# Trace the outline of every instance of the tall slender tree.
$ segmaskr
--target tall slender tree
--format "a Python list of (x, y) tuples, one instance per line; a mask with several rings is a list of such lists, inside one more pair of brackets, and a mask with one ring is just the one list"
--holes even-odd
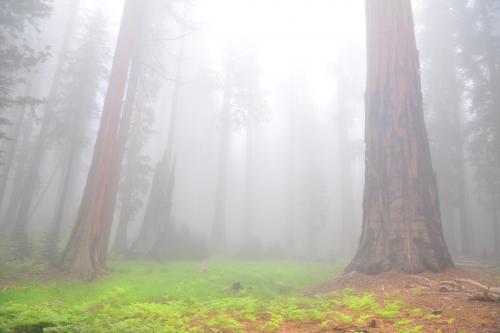
[(460, 55), (463, 74), (468, 83), (466, 87), (466, 96), (470, 102), (467, 110), (470, 117), (468, 128), (468, 151), (475, 170), (475, 180), (480, 200), (484, 207), (491, 211), (491, 233), (493, 240), (493, 250), (496, 254), (500, 253), (500, 96), (498, 92), (500, 85), (500, 34), (494, 25), (500, 15), (500, 4), (493, 0), (485, 0), (468, 2), (464, 1), (453, 2), (455, 11), (460, 15), (461, 23), (461, 28), (459, 33), (461, 49)]
[(39, 182), (39, 175), (50, 137), (50, 133), (53, 128), (52, 120), (54, 115), (57, 89), (59, 85), (60, 76), (62, 72), (63, 62), (63, 54), (67, 51), (73, 31), (79, 2), (74, 0), (70, 14), (70, 18), (67, 24), (66, 31), (63, 37), (63, 41), (61, 46), (60, 55), (57, 59), (56, 70), (48, 97), (48, 101), (43, 108), (43, 116), (39, 131), (35, 140), (35, 146), (28, 163), (28, 167), (25, 175), (19, 184), (14, 185), (20, 188), (22, 195), (16, 208), (15, 214), (12, 222), (15, 226), (12, 230), (12, 239), (17, 240), (20, 254), (25, 252), (27, 237), (26, 232), (26, 228), (29, 218), (29, 213), (32, 207), (36, 192), (35, 190)]
[(436, 177), (432, 168), (430, 152), (423, 115), (418, 53), (416, 45), (411, 0), (366, 0), (368, 66), (365, 109), (366, 125), (365, 131), (366, 159), (362, 233), (358, 251), (345, 271), (359, 271), (374, 274), (390, 270), (396, 270), (411, 273), (427, 270), (438, 271), (454, 266), (444, 239), (441, 222)]
[(130, 126), (130, 132), (125, 155), (124, 170), (120, 184), (120, 198), (121, 206), (119, 216), (117, 229), (112, 251), (115, 256), (120, 257), (126, 257), (129, 248), (128, 237), (128, 224), (135, 219), (139, 210), (144, 202), (143, 198), (147, 193), (148, 185), (152, 171), (150, 164), (149, 157), (144, 154), (143, 149), (147, 142), (152, 132), (152, 124), (154, 120), (154, 112), (153, 105), (157, 100), (160, 84), (157, 77), (151, 74), (147, 71), (142, 70), (139, 80), (137, 94), (133, 108), (134, 108)]
[(444, 230), (451, 250), (464, 255), (470, 254), (470, 235), (468, 217), (467, 191), (465, 169), (465, 132), (463, 128), (463, 106), (462, 94), (463, 88), (459, 83), (457, 57), (458, 43), (456, 36), (458, 25), (456, 20), (457, 16), (450, 10), (452, 1), (446, 0), (429, 1), (423, 9), (423, 26), (419, 35), (422, 48), (424, 95), (427, 101), (425, 105), (429, 127), (429, 137), (434, 164), (439, 182), (439, 192)]
[(233, 102), (234, 109), (232, 118), (237, 118), (245, 128), (246, 133), (245, 162), (245, 186), (243, 218), (243, 223), (241, 239), (242, 253), (243, 256), (251, 256), (256, 249), (255, 248), (257, 243), (255, 225), (255, 212), (258, 193), (257, 185), (258, 177), (258, 165), (256, 162), (258, 155), (258, 128), (260, 123), (264, 121), (266, 115), (264, 98), (260, 80), (260, 69), (257, 61), (258, 59), (257, 47), (251, 43), (241, 43), (236, 51), (237, 51), (236, 59), (233, 63), (233, 74), (235, 79)]
[(137, 257), (154, 257), (158, 258), (162, 257), (163, 253), (161, 244), (165, 241), (165, 232), (167, 232), (170, 219), (175, 181), (175, 160), (174, 145), (177, 127), (177, 120), (179, 109), (179, 102), (181, 86), (178, 81), (182, 76), (182, 71), (184, 52), (184, 38), (180, 43), (174, 86), (167, 141), (163, 153), (162, 157), (154, 172), (152, 187), (149, 195), (144, 218), (138, 236), (131, 247), (130, 254)]
[(151, 126), (146, 124), (151, 121), (152, 117), (145, 115), (142, 113), (135, 113), (131, 131), (130, 143), (128, 144), (125, 165), (125, 171), (120, 186), (120, 198), (121, 206), (118, 221), (117, 229), (112, 251), (114, 256), (119, 257), (125, 257), (128, 255), (129, 247), (128, 226), (137, 216), (140, 209), (144, 204), (145, 200), (143, 199), (147, 192), (151, 180), (150, 177), (153, 171), (150, 165), (149, 157), (142, 151), (144, 147), (147, 136), (144, 136), (139, 127), (146, 127), (149, 132)]

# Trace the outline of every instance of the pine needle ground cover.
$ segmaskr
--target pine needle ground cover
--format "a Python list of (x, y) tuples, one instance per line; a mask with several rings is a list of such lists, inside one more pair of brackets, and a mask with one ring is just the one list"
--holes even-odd
[[(455, 319), (431, 313), (427, 310), (408, 306), (399, 293), (387, 294), (382, 298), (372, 293), (360, 292), (350, 288), (310, 292), (341, 275), (342, 265), (281, 262), (257, 262), (216, 261), (208, 263), (206, 272), (200, 271), (200, 262), (172, 262), (163, 264), (131, 262), (111, 262), (110, 274), (91, 283), (64, 281), (42, 281), (28, 280), (4, 287), (0, 294), (0, 332), (231, 332), (322, 332), (340, 330), (348, 330), (352, 332), (378, 332), (384, 324), (384, 332), (428, 332), (427, 328), (438, 324), (445, 328), (453, 324)], [(418, 290), (412, 290), (412, 296), (418, 296)], [(370, 328), (374, 321), (378, 328)]]

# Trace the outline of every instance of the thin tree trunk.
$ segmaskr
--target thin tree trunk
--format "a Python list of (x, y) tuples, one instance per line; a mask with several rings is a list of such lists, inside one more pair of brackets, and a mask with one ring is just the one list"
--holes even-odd
[[(31, 134), (33, 127), (33, 122), (29, 121), (26, 127), (23, 131), (21, 147), (18, 153), (19, 155), (15, 164), (15, 173), (13, 177), (13, 184), (21, 183), (25, 176), (27, 171), (26, 162), (30, 152), (30, 144)], [(23, 195), (22, 188), (14, 186), (11, 191), (3, 225), (5, 235), (10, 235), (15, 224), (15, 219), (19, 208), (19, 204)]]
[[(500, 82), (500, 71), (495, 64), (495, 51), (493, 46), (494, 44), (491, 30), (491, 24), (488, 15), (488, 9), (487, 0), (479, 1), (479, 3), (481, 14), (481, 21), (483, 28), (484, 39), (486, 40), (485, 44), (486, 50), (486, 62), (490, 76), (490, 85), (492, 90), (494, 102), (495, 105), (500, 105), (500, 95), (493, 93), (496, 82)], [(488, 176), (490, 180), (489, 189), (491, 199), (492, 219), (492, 227), (494, 246), (494, 254), (499, 254), (500, 242), (498, 233), (499, 223), (498, 215), (496, 190), (492, 182), (493, 178)], [(497, 116), (495, 127), (496, 131), (494, 137), (500, 144), (500, 116)]]
[(471, 254), (470, 238), (468, 225), (469, 219), (468, 208), (467, 191), (466, 182), (465, 165), (464, 148), (462, 136), (460, 135), (459, 140), (460, 138), (459, 149), (460, 147), (458, 166), (457, 164), (459, 181), (458, 196), (459, 221), (461, 238), (461, 247), (462, 255), (466, 256)]
[[(492, 29), (488, 14), (488, 9), (487, 0), (479, 1), (480, 5), (482, 23), (483, 27), (483, 32), (486, 41), (485, 45), (486, 49), (486, 61), (490, 76), (490, 84), (495, 105), (500, 107), (500, 98), (499, 94), (494, 92), (500, 81), (500, 69), (495, 64), (496, 55), (494, 47), (495, 43), (492, 33)], [(493, 183), (493, 177), (489, 177), (490, 181), (489, 185), (490, 189), (491, 202), (493, 231), (494, 235), (494, 254), (500, 254), (500, 236), (498, 232), (499, 227), (498, 208), (498, 200), (495, 186)], [(500, 144), (500, 112), (497, 112), (496, 124), (494, 124), (496, 131), (494, 138), (496, 139), (498, 144)]]
[[(131, 247), (130, 254), (133, 257), (151, 257), (158, 243), (161, 242), (162, 230), (167, 230), (161, 226), (169, 223), (175, 179), (175, 163), (173, 153), (177, 122), (177, 117), (180, 89), (180, 83), (175, 83), (172, 99), (172, 104), (167, 142), (161, 161), (156, 168), (154, 173), (152, 187), (148, 199), (144, 220), (138, 236)], [(182, 69), (184, 50), (184, 40), (181, 41), (175, 79), (180, 80), (182, 73)]]
[(22, 195), (15, 219), (15, 224), (11, 235), (12, 239), (19, 242), (19, 246), (22, 247), (26, 246), (25, 241), (27, 240), (26, 229), (28, 223), (30, 207), (31, 208), (39, 178), (39, 172), (46, 150), (46, 143), (48, 139), (49, 130), (51, 117), (50, 116), (52, 112), (50, 110), (44, 117), (41, 129), (36, 139), (34, 151), (25, 176), (20, 186)]
[(499, 223), (498, 212), (497, 201), (497, 197), (496, 192), (494, 186), (494, 184), (490, 184), (489, 187), (490, 196), (492, 213), (492, 222), (493, 244), (493, 254), (496, 255), (500, 254), (500, 246)]
[(111, 225), (108, 221), (103, 221), (104, 205), (108, 182), (113, 170), (113, 159), (116, 152), (119, 126), (126, 86), (131, 62), (134, 51), (138, 46), (140, 26), (145, 19), (147, 3), (136, 0), (126, 0), (111, 72), (93, 157), (78, 215), (77, 221), (68, 244), (59, 263), (60, 269), (83, 280), (90, 280), (106, 270), (107, 247)]
[(365, 132), (366, 154), (365, 184), (363, 208), (363, 228), (358, 251), (346, 271), (360, 271), (372, 274), (393, 270), (415, 273), (427, 270), (438, 271), (454, 266), (443, 236), (436, 179), (432, 166), (430, 152), (423, 115), (418, 54), (416, 46), (411, 0), (366, 0), (368, 67), (366, 97), (366, 127)]
[(0, 177), (0, 209), (4, 202), (5, 197), (4, 197), (8, 182), (13, 163), (14, 163), (14, 157), (17, 151), (17, 146), (21, 140), (22, 126), (24, 122), (26, 110), (26, 105), (21, 106), (21, 110), (17, 110), (18, 116), (13, 132), (13, 136), (12, 141), (8, 148), (5, 161), (2, 166), (3, 172)]
[(297, 118), (298, 109), (300, 102), (298, 98), (299, 90), (296, 86), (299, 79), (295, 77), (291, 79), (290, 89), (286, 96), (288, 101), (287, 106), (289, 114), (288, 118), (287, 141), (288, 150), (287, 155), (287, 168), (286, 172), (287, 178), (286, 184), (285, 220), (284, 232), (285, 240), (285, 247), (287, 259), (294, 259), (297, 255), (298, 250), (297, 243), (297, 206), (297, 147), (298, 143), (297, 141), (298, 133)]
[(31, 159), (28, 166), (28, 170), (25, 177), (20, 185), (18, 185), (23, 193), (15, 219), (15, 226), (12, 234), (12, 238), (18, 241), (21, 248), (26, 246), (25, 242), (27, 241), (26, 228), (29, 218), (29, 213), (34, 197), (36, 187), (39, 180), (39, 173), (47, 147), (49, 137), (49, 133), (51, 128), (59, 84), (63, 70), (63, 62), (64, 54), (68, 48), (75, 25), (75, 21), (79, 5), (79, 1), (77, 0), (72, 3), (71, 9), (59, 55), (57, 60), (56, 69), (49, 94), (48, 101), (44, 107), (42, 124), (35, 143), (35, 148)]
[(211, 249), (214, 254), (219, 255), (224, 253), (226, 249), (226, 205), (227, 183), (227, 170), (230, 128), (230, 118), (232, 81), (231, 58), (232, 54), (231, 45), (228, 43), (226, 54), (224, 93), (221, 117), (222, 125), (220, 131), (218, 168), (216, 184), (215, 203), (214, 214), (211, 235)]
[[(500, 67), (495, 65), (498, 55), (495, 49), (496, 40), (492, 33), (492, 28), (488, 13), (488, 5), (486, 0), (481, 1), (477, 1), (480, 3), (481, 16), (482, 20), (484, 38), (486, 41), (485, 45), (486, 51), (486, 63), (488, 67), (490, 81), (489, 83), (494, 105), (497, 107), (497, 111), (500, 106), (500, 94), (497, 93), (500, 82)], [(494, 118), (494, 127), (496, 131), (494, 136), (497, 146), (500, 146), (500, 111), (496, 113), (496, 118)]]
[(68, 157), (66, 162), (66, 166), (60, 188), (58, 198), (58, 202), (55, 216), (48, 233), (46, 254), (48, 260), (55, 265), (58, 256), (60, 237), (61, 227), (65, 210), (69, 196), (70, 185), (78, 154), (78, 144), (74, 142), (70, 146), (68, 152)]
[(254, 240), (254, 224), (255, 194), (256, 196), (255, 187), (255, 131), (255, 126), (250, 119), (246, 129), (247, 134), (246, 139), (246, 175), (245, 179), (246, 183), (245, 190), (245, 199), (244, 222), (242, 230), (243, 232), (241, 240), (245, 251), (251, 250), (252, 243)]

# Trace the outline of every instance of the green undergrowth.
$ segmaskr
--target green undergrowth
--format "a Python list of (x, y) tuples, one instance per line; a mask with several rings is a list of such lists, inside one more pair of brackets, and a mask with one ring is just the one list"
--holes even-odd
[[(348, 289), (311, 296), (306, 295), (310, 289), (334, 278), (340, 274), (342, 265), (281, 262), (255, 262), (215, 261), (208, 263), (208, 273), (200, 272), (200, 262), (172, 262), (164, 264), (135, 262), (111, 262), (110, 274), (91, 283), (63, 281), (43, 282), (30, 281), (19, 283), (14, 287), (0, 292), (0, 332), (200, 332), (276, 332), (288, 323), (304, 323), (318, 330), (339, 327), (361, 328), (367, 326), (373, 318), (394, 320), (396, 332), (420, 332), (421, 328), (413, 322), (429, 315), (418, 309), (406, 309), (402, 302), (395, 299), (378, 302), (373, 295), (358, 295), (354, 290)], [(235, 282), (239, 282), (242, 288), (236, 292), (230, 288)], [(403, 321), (398, 318), (409, 314), (408, 318)]]

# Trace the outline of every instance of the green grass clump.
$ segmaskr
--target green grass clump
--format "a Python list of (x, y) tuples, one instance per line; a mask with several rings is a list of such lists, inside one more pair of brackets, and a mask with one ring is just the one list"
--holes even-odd
[(352, 323), (353, 319), (352, 316), (345, 314), (342, 313), (337, 311), (337, 312), (334, 313), (334, 317), (335, 319), (336, 320), (343, 324), (348, 324)]
[(394, 301), (385, 302), (384, 309), (379, 312), (384, 318), (392, 318), (400, 313), (400, 312), (404, 306), (403, 302), (398, 300), (394, 300)]
[(343, 297), (343, 302), (348, 308), (358, 310), (374, 310), (378, 308), (378, 304), (377, 304), (373, 295), (367, 294), (369, 295), (357, 296), (353, 296), (347, 295)]

